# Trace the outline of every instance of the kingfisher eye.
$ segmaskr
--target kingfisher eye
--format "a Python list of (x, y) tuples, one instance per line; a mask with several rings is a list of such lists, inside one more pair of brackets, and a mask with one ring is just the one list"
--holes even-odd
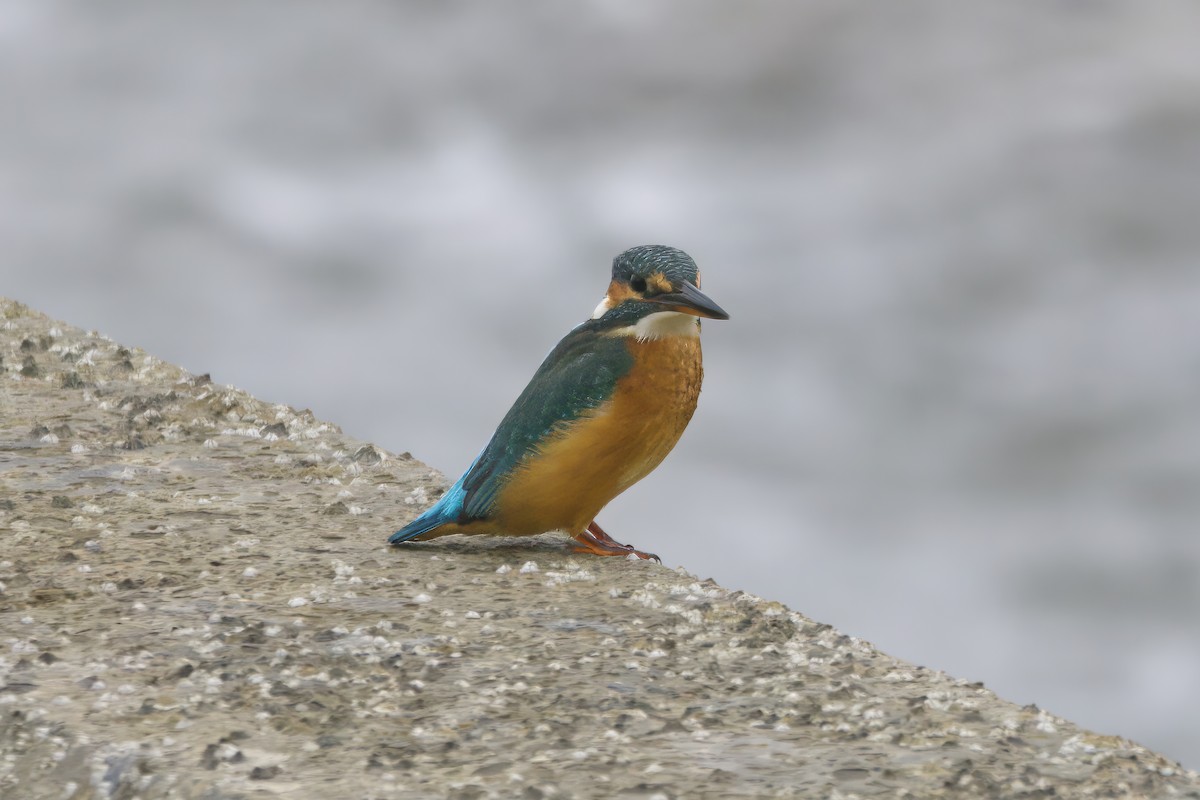
[(633, 290), (639, 293), (645, 293), (647, 286), (647, 284), (644, 278), (640, 277), (635, 277), (630, 281), (630, 285)]

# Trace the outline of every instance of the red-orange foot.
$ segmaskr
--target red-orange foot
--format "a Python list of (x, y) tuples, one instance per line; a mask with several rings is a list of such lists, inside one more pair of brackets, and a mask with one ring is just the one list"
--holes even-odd
[(606, 534), (594, 520), (584, 532), (574, 536), (577, 546), (573, 548), (575, 552), (584, 552), (604, 556), (623, 556), (634, 555), (641, 559), (653, 560), (661, 564), (661, 560), (657, 555), (640, 551), (629, 545), (619, 543)]

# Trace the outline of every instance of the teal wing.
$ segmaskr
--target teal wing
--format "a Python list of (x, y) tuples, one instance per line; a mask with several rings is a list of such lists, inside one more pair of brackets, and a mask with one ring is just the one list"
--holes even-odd
[(572, 331), (551, 351), (498, 427), (490, 442), (460, 481), (464, 493), (460, 520), (487, 518), (498, 491), (517, 464), (529, 453), (559, 424), (570, 421), (605, 402), (612, 394), (619, 378), (631, 368), (633, 362), (624, 338), (602, 335), (589, 321)]

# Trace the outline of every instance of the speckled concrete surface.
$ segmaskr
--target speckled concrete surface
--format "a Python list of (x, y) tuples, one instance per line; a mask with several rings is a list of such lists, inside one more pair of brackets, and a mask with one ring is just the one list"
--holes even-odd
[(658, 565), (570, 554), (561, 536), (528, 541), (447, 539), (397, 550), (384, 545), (385, 536), (435, 497), (445, 481), (418, 461), (348, 438), (335, 426), (185, 372), (148, 355), (0, 300), (0, 783), (3, 798), (538, 797), (1200, 797), (1200, 777), (1124, 739), (1091, 733), (1036, 708), (1014, 706), (977, 685), (892, 659), (862, 642), (775, 604)]

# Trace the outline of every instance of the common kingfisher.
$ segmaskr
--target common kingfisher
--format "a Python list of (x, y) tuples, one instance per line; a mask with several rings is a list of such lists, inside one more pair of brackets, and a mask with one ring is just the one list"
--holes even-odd
[(614, 258), (609, 288), (590, 319), (570, 331), (548, 355), (475, 461), (433, 506), (388, 539), (392, 544), (456, 534), (532, 535), (561, 530), (574, 536), (576, 552), (659, 560), (657, 556), (614, 541), (595, 523), (595, 517), (611, 500), (651, 472), (675, 446), (695, 410), (702, 381), (700, 318), (728, 319), (728, 314), (699, 290), (700, 273), (692, 258), (680, 250), (659, 244), (631, 248)]

